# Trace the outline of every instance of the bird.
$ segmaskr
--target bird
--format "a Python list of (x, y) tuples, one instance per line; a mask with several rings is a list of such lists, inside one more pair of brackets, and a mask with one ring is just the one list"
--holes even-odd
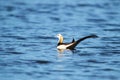
[(57, 34), (57, 36), (59, 40), (58, 39), (57, 49), (60, 50), (66, 50), (64, 49), (74, 50), (75, 48), (80, 42), (86, 40), (84, 39), (93, 38), (97, 38), (98, 36), (94, 34), (89, 35), (79, 39), (75, 41), (74, 37), (73, 40), (71, 42), (67, 43), (63, 43), (64, 38), (63, 37), (61, 34)]

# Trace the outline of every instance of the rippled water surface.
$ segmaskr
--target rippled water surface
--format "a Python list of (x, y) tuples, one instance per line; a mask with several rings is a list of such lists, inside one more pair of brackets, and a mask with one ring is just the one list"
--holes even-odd
[[(120, 80), (120, 0), (0, 0), (0, 80)], [(65, 42), (70, 42), (74, 36), (76, 40), (80, 38), (91, 34), (95, 34), (99, 36), (99, 38), (93, 39), (89, 39), (82, 42), (76, 47), (76, 50), (72, 51), (66, 50), (60, 53), (56, 48), (58, 38), (54, 37), (59, 33), (63, 34)]]

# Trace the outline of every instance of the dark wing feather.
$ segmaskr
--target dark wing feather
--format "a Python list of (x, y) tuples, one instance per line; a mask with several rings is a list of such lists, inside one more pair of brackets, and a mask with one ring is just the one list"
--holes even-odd
[(99, 36), (94, 35), (90, 35), (85, 37), (79, 39), (79, 40), (72, 42), (70, 46), (67, 47), (67, 49), (73, 49), (82, 41), (89, 38), (97, 38)]
[(73, 37), (72, 43), (76, 41), (75, 40)]

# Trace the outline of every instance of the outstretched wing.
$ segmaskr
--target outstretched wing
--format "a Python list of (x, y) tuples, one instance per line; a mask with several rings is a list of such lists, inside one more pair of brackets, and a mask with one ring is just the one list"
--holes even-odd
[[(73, 40), (72, 43), (69, 44), (67, 47), (67, 49), (74, 49), (82, 41), (88, 38), (97, 38), (98, 36), (95, 35), (91, 35), (81, 38), (79, 40), (75, 41)], [(74, 42), (73, 41), (74, 41)]]

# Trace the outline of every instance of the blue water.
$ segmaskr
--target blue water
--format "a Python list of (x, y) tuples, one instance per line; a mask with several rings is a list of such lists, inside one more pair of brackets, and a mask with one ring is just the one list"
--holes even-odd
[[(120, 0), (0, 0), (0, 80), (120, 80)], [(58, 39), (55, 37), (59, 32), (64, 36), (65, 42), (71, 42), (73, 36), (76, 40), (80, 38), (91, 34), (95, 34), (99, 36), (99, 38), (93, 39), (89, 39), (82, 42), (77, 46), (75, 51), (71, 51), (67, 50), (60, 52), (56, 49)]]

